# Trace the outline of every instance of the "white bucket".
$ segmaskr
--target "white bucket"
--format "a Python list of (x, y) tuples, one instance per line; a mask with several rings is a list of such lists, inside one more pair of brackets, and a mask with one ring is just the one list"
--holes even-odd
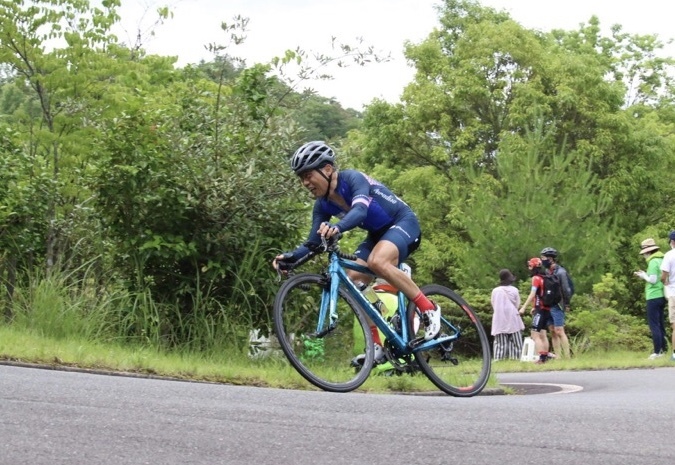
[(535, 353), (535, 344), (534, 340), (530, 337), (524, 338), (520, 360), (523, 362), (530, 362), (534, 361), (538, 359), (538, 357)]

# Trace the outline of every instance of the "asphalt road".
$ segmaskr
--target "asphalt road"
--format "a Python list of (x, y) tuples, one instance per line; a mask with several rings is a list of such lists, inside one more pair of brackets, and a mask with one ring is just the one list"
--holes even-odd
[(191, 464), (313, 464), (588, 464), (672, 465), (675, 461), (675, 367), (647, 370), (530, 373), (501, 375), (499, 379), (531, 395), (483, 395), (468, 399), (437, 396), (338, 394), (205, 384), (0, 366), (0, 465)]

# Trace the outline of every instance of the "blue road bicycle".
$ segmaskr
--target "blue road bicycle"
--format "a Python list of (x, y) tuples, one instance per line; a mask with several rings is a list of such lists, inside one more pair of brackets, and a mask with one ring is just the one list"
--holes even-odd
[[(324, 242), (303, 259), (293, 264), (283, 264), (291, 276), (281, 286), (275, 298), (273, 309), (276, 336), (285, 355), (294, 368), (309, 382), (324, 390), (334, 392), (349, 392), (361, 386), (367, 379), (373, 366), (374, 350), (366, 314), (385, 336), (383, 347), (387, 360), (395, 366), (404, 369), (407, 364), (411, 371), (421, 370), (440, 390), (452, 396), (469, 397), (480, 393), (487, 383), (491, 368), (491, 355), (488, 337), (474, 310), (457, 294), (444, 286), (433, 284), (422, 287), (421, 291), (442, 308), (442, 328), (436, 339), (424, 341), (424, 328), (419, 326), (419, 310), (402, 293), (398, 291), (398, 308), (392, 317), (385, 319), (348, 277), (346, 269), (374, 275), (368, 268), (356, 263), (356, 256), (341, 252), (336, 241)], [(292, 270), (321, 253), (328, 253), (328, 267), (323, 273), (306, 273), (292, 274)], [(358, 351), (366, 355), (362, 364), (354, 364), (352, 360)]]

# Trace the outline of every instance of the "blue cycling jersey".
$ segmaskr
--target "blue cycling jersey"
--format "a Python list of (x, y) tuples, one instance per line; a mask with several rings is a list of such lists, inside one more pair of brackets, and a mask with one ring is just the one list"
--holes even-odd
[[(317, 199), (314, 204), (312, 225), (307, 243), (320, 243), (320, 238), (317, 232), (321, 223), (329, 221), (332, 217), (336, 217), (340, 220), (335, 225), (341, 233), (359, 227), (372, 233), (383, 231), (409, 215), (414, 215), (410, 207), (402, 200), (394, 194), (384, 185), (361, 172), (354, 170), (344, 170), (338, 172), (336, 192), (343, 198), (349, 209), (345, 211), (338, 205), (328, 200), (322, 199)], [(307, 250), (304, 246), (293, 252), (295, 258), (304, 255)]]

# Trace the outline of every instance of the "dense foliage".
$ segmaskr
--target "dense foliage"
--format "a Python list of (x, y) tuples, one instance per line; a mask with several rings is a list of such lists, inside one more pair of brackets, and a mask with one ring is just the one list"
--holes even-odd
[[(375, 102), (366, 109), (363, 128), (351, 137), (346, 149), (411, 202), (422, 218), (425, 244), (416, 258), (418, 273), (460, 288), (473, 287), (488, 288), (495, 283), (499, 268), (508, 267), (525, 280), (525, 261), (547, 246), (556, 247), (573, 275), (579, 291), (588, 293), (607, 271), (622, 278), (642, 266), (636, 251), (640, 240), (652, 236), (664, 247), (667, 232), (675, 227), (675, 217), (670, 207), (675, 194), (674, 165), (672, 58), (658, 58), (663, 44), (654, 37), (624, 34), (619, 26), (612, 27), (610, 38), (602, 35), (599, 19), (593, 17), (578, 30), (544, 33), (523, 28), (505, 13), (485, 8), (473, 1), (446, 0), (440, 10), (440, 26), (419, 44), (407, 44), (406, 55), (418, 71), (414, 80), (405, 88), (401, 104)], [(641, 283), (631, 284), (632, 291), (619, 301), (620, 311), (641, 312)]]
[[(286, 168), (288, 154), (306, 137), (335, 139), (358, 125), (358, 114), (320, 96), (297, 93), (271, 73), (272, 65), (259, 64), (247, 67), (223, 54), (228, 47), (213, 45), (214, 61), (176, 69), (172, 58), (146, 55), (141, 48), (122, 46), (108, 30), (118, 19), (119, 1), (104, 1), (100, 9), (83, 0), (1, 2), (0, 63), (4, 72), (0, 88), (0, 159), (3, 182), (0, 223), (0, 246), (6, 289), (6, 314), (11, 320), (16, 288), (24, 293), (30, 277), (62, 273), (101, 296), (117, 295), (106, 324), (114, 336), (135, 337), (170, 346), (198, 341), (207, 326), (219, 328), (234, 320), (243, 328), (268, 324), (267, 309), (277, 286), (269, 267), (270, 256), (301, 241), (306, 221), (306, 199)], [(292, 60), (303, 61), (299, 55), (292, 53), (273, 63), (277, 70)], [(238, 22), (222, 29), (235, 39)]]
[[(249, 328), (269, 326), (268, 311), (278, 284), (268, 262), (277, 251), (294, 247), (306, 234), (309, 201), (286, 168), (288, 154), (305, 139), (327, 139), (339, 148), (341, 164), (362, 168), (389, 185), (415, 208), (424, 229), (423, 247), (412, 257), (419, 282), (437, 281), (461, 290), (489, 323), (489, 294), (501, 267), (512, 268), (526, 292), (525, 260), (545, 246), (558, 247), (580, 293), (570, 325), (579, 349), (611, 346), (614, 332), (638, 349), (645, 340), (639, 317), (643, 311), (642, 284), (632, 278), (632, 271), (642, 266), (635, 249), (642, 239), (652, 236), (664, 247), (666, 233), (675, 226), (672, 206), (675, 190), (673, 59), (659, 57), (663, 46), (656, 37), (628, 35), (617, 25), (605, 36), (596, 17), (575, 31), (537, 32), (522, 27), (507, 15), (467, 0), (446, 0), (439, 6), (439, 25), (423, 42), (406, 44), (406, 56), (416, 69), (416, 77), (403, 91), (401, 104), (373, 100), (363, 115), (317, 95), (295, 92), (294, 85), (313, 72), (308, 54), (297, 49), (263, 64), (245, 65), (231, 55), (243, 18), (222, 27), (230, 42), (210, 47), (214, 60), (176, 69), (173, 58), (147, 55), (140, 44), (123, 45), (109, 31), (118, 18), (119, 0), (105, 0), (95, 7), (86, 0), (0, 0), (0, 274), (6, 290), (3, 300), (7, 320), (35, 324), (46, 286), (63, 307), (98, 325), (91, 337), (121, 337), (169, 347), (188, 345), (199, 350), (244, 339)], [(371, 52), (342, 45), (338, 52), (362, 64)], [(40, 331), (51, 331), (59, 322), (42, 323)], [(318, 56), (317, 68), (336, 57)], [(301, 66), (294, 77), (288, 70), (299, 62)]]

